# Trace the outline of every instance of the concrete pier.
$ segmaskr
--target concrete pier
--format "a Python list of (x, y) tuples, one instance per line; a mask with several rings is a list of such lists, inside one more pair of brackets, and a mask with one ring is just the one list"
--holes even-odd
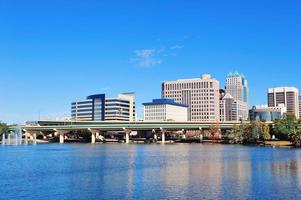
[(96, 143), (96, 135), (97, 134), (93, 133), (91, 135), (91, 143), (94, 144)]
[(125, 132), (125, 143), (128, 144), (130, 143), (130, 135), (132, 131), (133, 130), (131, 130), (124, 128), (123, 129)]
[(37, 133), (33, 133), (32, 135), (33, 139), (33, 144), (37, 144)]
[(94, 144), (96, 143), (96, 138), (100, 137), (99, 136), (99, 131), (100, 133), (99, 129), (96, 129), (88, 128), (88, 130), (91, 134), (91, 143)]
[(59, 129), (53, 129), (53, 132), (54, 130), (56, 137), (58, 134), (59, 138), (59, 142), (60, 144), (64, 144), (65, 140), (65, 135), (69, 133), (71, 131)]
[(59, 142), (60, 144), (64, 144), (64, 139), (65, 141), (64, 134), (59, 134)]
[(166, 130), (162, 128), (160, 128), (161, 132), (162, 145), (163, 144), (167, 143), (166, 142), (166, 137), (165, 139), (166, 134)]

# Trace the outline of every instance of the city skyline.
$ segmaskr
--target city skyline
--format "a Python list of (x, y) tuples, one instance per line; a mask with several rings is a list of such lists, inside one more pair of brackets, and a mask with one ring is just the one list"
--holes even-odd
[(229, 72), (239, 71), (247, 77), (250, 89), (250, 106), (258, 104), (267, 104), (267, 88), (286, 86), (301, 88), (301, 82), (299, 78), (301, 71), (299, 26), (296, 26), (301, 18), (299, 13), (300, 3), (291, 0), (284, 5), (273, 1), (273, 9), (268, 8), (269, 3), (260, 1), (246, 2), (230, 1), (226, 3), (217, 1), (207, 2), (192, 1), (188, 4), (180, 1), (167, 1), (154, 3), (142, 1), (132, 1), (131, 5), (120, 1), (119, 6), (115, 7), (116, 3), (110, 2), (105, 5), (90, 1), (75, 4), (65, 1), (56, 2), (50, 1), (39, 2), (31, 0), (15, 4), (11, 1), (2, 1), (0, 8), (0, 16), (4, 19), (1, 23), (3, 29), (0, 33), (0, 66), (1, 70), (0, 91), (2, 95), (0, 99), (0, 120), (11, 123), (22, 123), (27, 120), (36, 120), (40, 118), (50, 118), (70, 116), (70, 102), (91, 94), (106, 93), (113, 96), (119, 93), (136, 91), (137, 100), (137, 114), (142, 118), (143, 103), (161, 97), (161, 83), (165, 81), (189, 78), (197, 78), (206, 73), (210, 74), (219, 81), (222, 88), (225, 84), (226, 76)]

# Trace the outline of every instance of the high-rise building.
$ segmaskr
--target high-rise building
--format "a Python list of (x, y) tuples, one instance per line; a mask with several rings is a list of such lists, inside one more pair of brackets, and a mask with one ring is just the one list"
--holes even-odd
[(223, 121), (239, 121), (243, 120), (244, 114), (245, 108), (246, 110), (245, 104), (240, 101), (235, 100), (228, 92), (220, 101), (220, 120)]
[(173, 99), (154, 99), (153, 101), (148, 103), (144, 103), (144, 121), (174, 121), (183, 122), (187, 121), (188, 117), (188, 106), (183, 104), (176, 103)]
[(298, 120), (299, 116), (299, 91), (297, 88), (293, 87), (279, 87), (275, 88), (272, 88), (268, 89), (268, 106), (271, 107), (276, 107), (280, 105), (280, 104), (284, 104), (287, 110), (288, 115), (289, 114), (293, 114)]
[(134, 94), (130, 93), (123, 93), (125, 94), (120, 94), (115, 98), (106, 98), (105, 94), (100, 94), (88, 96), (86, 100), (77, 101), (72, 103), (71, 108), (71, 116), (72, 120), (81, 121), (135, 121), (135, 99)]
[(301, 94), (299, 94), (299, 118), (301, 118)]
[(206, 74), (200, 78), (192, 79), (185, 79), (173, 81), (167, 81), (162, 83), (162, 98), (174, 99), (178, 103), (184, 104), (189, 106), (188, 111), (188, 121), (204, 121), (217, 122), (220, 120), (219, 97), (219, 81), (212, 79), (210, 75)]
[(226, 79), (226, 93), (229, 93), (234, 99), (237, 103), (237, 104), (241, 106), (243, 110), (242, 111), (242, 120), (248, 120), (249, 110), (249, 91), (248, 82), (245, 77), (245, 76), (237, 72), (233, 73), (229, 73)]

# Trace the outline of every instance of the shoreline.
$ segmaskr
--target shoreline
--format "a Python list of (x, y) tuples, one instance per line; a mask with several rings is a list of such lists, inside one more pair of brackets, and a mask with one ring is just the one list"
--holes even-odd
[[(290, 141), (266, 141), (265, 143), (257, 144), (233, 144), (226, 140), (205, 140), (203, 141), (198, 143), (196, 142), (182, 142), (166, 141), (165, 145), (166, 144), (195, 144), (214, 145), (237, 145), (248, 146), (267, 147), (274, 147), (287, 148), (298, 149), (293, 146)], [(55, 144), (57, 143), (43, 140), (39, 140), (38, 139), (37, 144)], [(135, 141), (137, 142), (133, 142), (130, 144), (163, 144), (159, 141), (156, 143), (151, 143), (139, 142)], [(88, 144), (90, 143), (78, 142), (79, 143), (74, 142), (67, 142), (64, 144)], [(103, 143), (99, 143), (101, 142), (95, 144), (125, 144), (123, 143), (115, 142)], [(0, 142), (1, 145), (3, 143), (1, 142)], [(17, 145), (11, 144), (15, 146)], [(33, 143), (28, 143), (31, 144)]]

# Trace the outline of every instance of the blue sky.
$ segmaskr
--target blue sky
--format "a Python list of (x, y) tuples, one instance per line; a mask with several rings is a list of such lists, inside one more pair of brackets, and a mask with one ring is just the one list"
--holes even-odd
[(120, 92), (136, 92), (139, 115), (142, 109), (141, 103), (160, 96), (161, 81), (183, 78), (195, 78), (204, 73), (210, 73), (224, 85), (226, 75), (231, 71), (238, 71), (244, 73), (249, 81), (252, 104), (266, 104), (266, 88), (277, 86), (292, 86), (301, 87), (300, 73), (301, 69), (301, 2), (297, 0), (277, 1), (254, 0), (250, 1), (232, 0), (223, 1), (181, 0), (102, 0), (55, 0), (0, 0), (0, 67), (1, 71), (0, 86), (0, 121), (21, 123), (27, 120), (37, 120), (40, 112), (40, 118), (70, 116), (70, 101), (84, 98), (91, 94), (104, 92), (113, 97)]

